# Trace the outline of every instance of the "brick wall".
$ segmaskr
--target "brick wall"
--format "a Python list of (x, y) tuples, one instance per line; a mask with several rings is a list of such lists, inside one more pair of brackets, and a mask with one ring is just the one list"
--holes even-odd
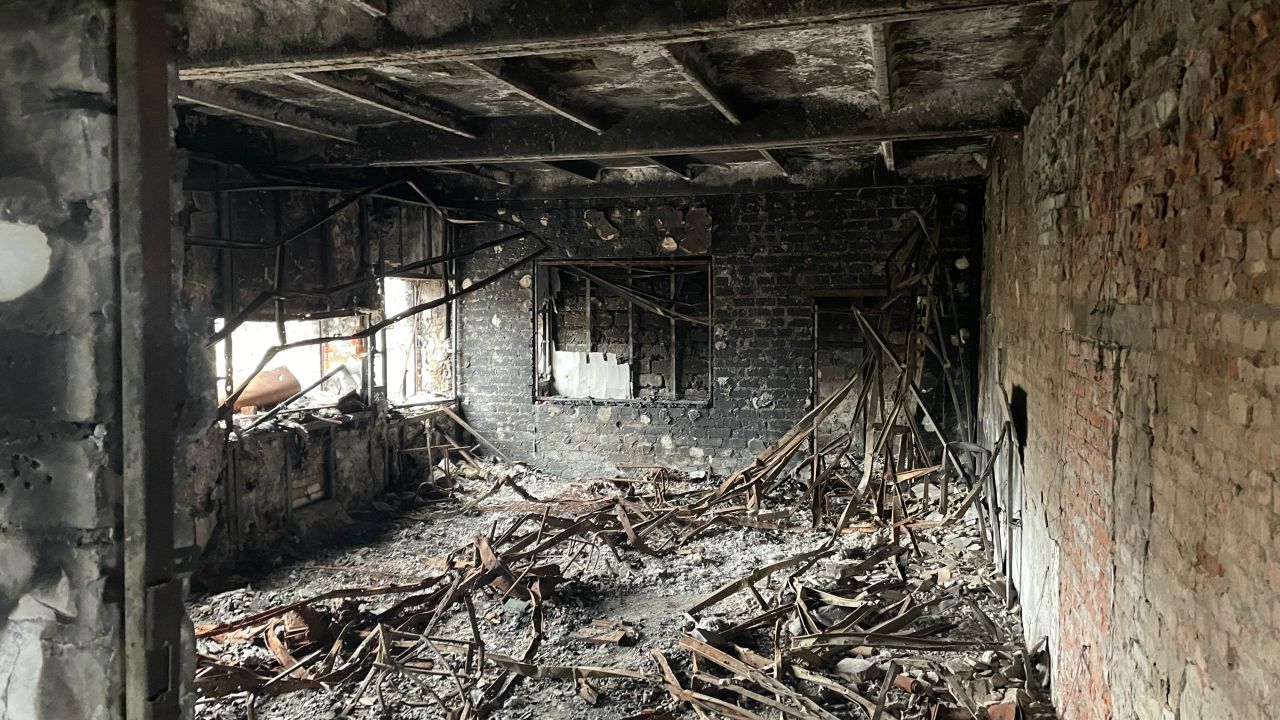
[(1054, 659), (1054, 692), (1065, 720), (1104, 718), (1259, 718), (1280, 715), (1275, 679), (1275, 645), (1280, 636), (1280, 554), (1276, 543), (1280, 519), (1280, 438), (1273, 411), (1280, 394), (1280, 160), (1276, 130), (1280, 115), (1280, 8), (1275, 2), (1148, 0), (1137, 2), (1076, 4), (1066, 17), (1064, 75), (1035, 111), (1026, 132), (999, 143), (988, 187), (984, 288), (982, 412), (988, 437), (999, 431), (1006, 398), (1025, 392), (1028, 429), (1019, 481), (1022, 501), (1016, 569), (1029, 639), (1049, 636)]
[[(897, 188), (823, 193), (540, 203), (501, 210), (517, 216), (552, 245), (551, 257), (661, 257), (706, 253), (693, 236), (682, 236), (677, 215), (701, 208), (709, 212), (714, 226), (711, 245), (713, 297), (711, 399), (709, 405), (619, 404), (560, 404), (532, 401), (533, 291), (525, 270), (467, 297), (461, 304), (460, 375), (463, 407), (473, 424), (514, 458), (569, 475), (609, 473), (617, 463), (658, 463), (684, 469), (736, 470), (799, 419), (810, 405), (813, 370), (813, 302), (809, 292), (821, 288), (877, 287), (884, 281), (882, 260), (909, 227), (901, 217), (906, 209), (929, 206), (936, 190)], [(972, 188), (938, 188), (945, 228), (942, 243), (951, 248), (975, 248), (981, 195)], [(483, 253), (461, 268), (472, 281), (519, 257), (516, 249), (501, 254)], [(465, 239), (475, 243), (509, 230), (486, 228)], [(976, 291), (978, 259), (973, 257), (969, 287)], [(679, 248), (672, 253), (661, 250), (669, 232)]]

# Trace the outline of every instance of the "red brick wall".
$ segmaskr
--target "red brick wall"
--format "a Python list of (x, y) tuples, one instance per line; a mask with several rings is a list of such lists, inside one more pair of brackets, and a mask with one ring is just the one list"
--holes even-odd
[(988, 433), (1004, 420), (999, 406), (1017, 385), (1028, 398), (1028, 434), (1018, 479), (1021, 501), (1015, 570), (1030, 642), (1048, 636), (1053, 657), (1053, 690), (1064, 720), (1210, 718), (1229, 720), (1280, 717), (1280, 685), (1276, 673), (1280, 628), (1280, 328), (1280, 5), (1275, 0), (1131, 0), (1073, 4), (1065, 24), (1065, 72), (1034, 112), (1025, 133), (999, 141), (988, 186), (985, 263), (982, 406)]
[(1066, 487), (1062, 502), (1064, 555), (1060, 562), (1058, 592), (1061, 605), (1060, 649), (1073, 655), (1071, 663), (1063, 662), (1059, 683), (1059, 708), (1064, 718), (1102, 717), (1111, 714), (1111, 699), (1103, 650), (1111, 631), (1111, 611), (1114, 590), (1112, 537), (1114, 518), (1112, 506), (1117, 435), (1117, 351), (1084, 338), (1069, 338), (1065, 372), (1062, 430), (1065, 435)]

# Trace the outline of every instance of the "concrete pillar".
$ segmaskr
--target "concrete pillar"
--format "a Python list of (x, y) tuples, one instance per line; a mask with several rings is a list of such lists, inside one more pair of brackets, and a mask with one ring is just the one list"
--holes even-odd
[[(138, 252), (140, 233), (125, 234), (143, 212), (137, 203), (124, 208), (119, 179), (135, 173), (121, 162), (121, 132), (145, 137), (128, 118), (127, 83), (118, 79), (118, 9), (112, 0), (8, 0), (0, 3), (0, 720), (93, 720), (125, 717), (124, 526), (128, 447), (137, 439), (125, 435), (125, 420), (138, 404), (126, 396), (121, 348), (129, 288), (120, 291), (122, 253)], [(151, 77), (146, 103), (159, 108), (161, 123), (168, 128), (163, 72), (159, 87)], [(181, 592), (168, 594), (167, 608), (181, 618)], [(167, 223), (167, 197), (145, 212), (152, 218), (157, 207)], [(170, 282), (166, 276), (153, 298), (168, 298)], [(167, 152), (167, 132), (153, 133)], [(172, 484), (171, 464), (163, 479)]]

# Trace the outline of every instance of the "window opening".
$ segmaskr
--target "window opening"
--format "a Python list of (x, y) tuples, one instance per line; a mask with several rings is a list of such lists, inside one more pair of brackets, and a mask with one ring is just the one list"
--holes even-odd
[(534, 328), (536, 393), (539, 400), (635, 401), (708, 403), (710, 399), (711, 360), (710, 325), (712, 302), (709, 259), (685, 259), (664, 261), (613, 260), (545, 261), (537, 265), (535, 285), (537, 318)]

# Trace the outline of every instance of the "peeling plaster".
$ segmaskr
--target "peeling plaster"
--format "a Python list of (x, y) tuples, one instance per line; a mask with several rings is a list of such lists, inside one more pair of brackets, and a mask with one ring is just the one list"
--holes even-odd
[(0, 302), (9, 302), (17, 299), (39, 285), (48, 274), (52, 255), (47, 236), (39, 228), (33, 225), (0, 221)]

